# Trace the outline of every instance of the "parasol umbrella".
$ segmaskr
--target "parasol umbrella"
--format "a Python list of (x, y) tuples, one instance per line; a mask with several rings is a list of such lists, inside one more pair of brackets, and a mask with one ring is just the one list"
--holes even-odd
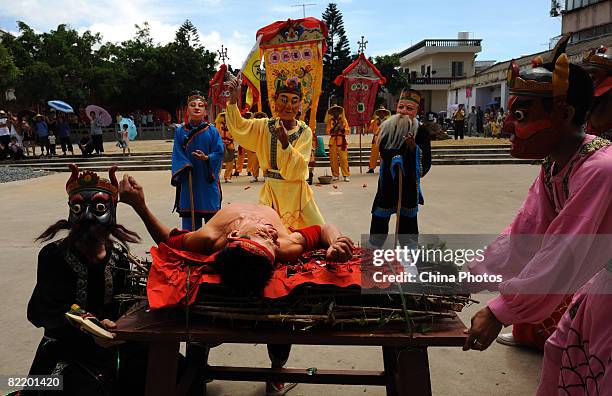
[(52, 100), (47, 102), (49, 106), (53, 109), (66, 113), (73, 113), (74, 111), (72, 107), (68, 104), (62, 101), (58, 100)]
[(134, 122), (131, 118), (123, 117), (119, 122), (120, 129), (122, 132), (124, 125), (128, 125), (128, 137), (131, 141), (135, 140), (135, 139), (137, 135), (137, 130), (136, 126)]
[(101, 122), (101, 126), (107, 126), (111, 124), (112, 124), (112, 118), (110, 114), (103, 108), (95, 105), (88, 105), (85, 110), (87, 116), (91, 121), (91, 118), (90, 113), (93, 112), (99, 117)]

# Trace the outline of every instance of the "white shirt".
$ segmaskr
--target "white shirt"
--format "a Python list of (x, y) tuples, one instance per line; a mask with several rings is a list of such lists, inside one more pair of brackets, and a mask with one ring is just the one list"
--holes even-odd
[[(10, 131), (8, 126), (3, 126), (5, 127), (0, 127), (0, 136), (5, 136), (10, 135)], [(2, 118), (0, 118), (0, 124), (8, 124), (8, 118), (4, 117)]]

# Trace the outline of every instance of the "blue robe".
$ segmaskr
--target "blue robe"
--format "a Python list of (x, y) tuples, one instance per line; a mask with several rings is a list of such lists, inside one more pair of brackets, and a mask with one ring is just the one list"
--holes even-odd
[[(217, 212), (221, 206), (221, 190), (218, 176), (220, 172), (224, 151), (224, 146), (218, 130), (212, 125), (203, 122), (199, 125), (185, 124), (178, 127), (175, 132), (172, 157), (172, 173), (171, 184), (177, 188), (177, 194), (174, 209), (179, 212), (180, 217), (191, 217), (191, 207), (189, 187), (189, 173), (192, 172), (195, 218), (200, 219), (206, 215)], [(191, 154), (196, 150), (200, 150), (210, 158), (206, 161), (200, 160)]]

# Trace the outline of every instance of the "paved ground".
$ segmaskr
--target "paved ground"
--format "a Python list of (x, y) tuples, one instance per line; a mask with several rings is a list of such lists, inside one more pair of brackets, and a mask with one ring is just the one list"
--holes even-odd
[[(42, 332), (28, 322), (25, 316), (26, 306), (35, 282), (37, 252), (41, 248), (32, 242), (36, 235), (57, 219), (68, 217), (64, 187), (67, 173), (29, 180), (0, 184), (0, 211), (3, 225), (0, 240), (2, 248), (2, 275), (0, 279), (0, 299), (3, 305), (0, 315), (0, 374), (26, 374)], [(422, 182), (426, 203), (419, 214), (421, 233), (498, 233), (512, 218), (538, 171), (538, 167), (527, 165), (502, 166), (435, 166)], [(532, 395), (538, 382), (541, 357), (538, 353), (494, 345), (485, 352), (462, 352), (457, 348), (437, 348), (429, 350), (434, 395)], [(336, 190), (331, 186), (313, 187), (318, 204), (327, 221), (337, 224), (346, 234), (357, 239), (369, 229), (369, 210), (376, 187), (377, 175), (353, 175), (351, 183), (339, 183)], [(370, 347), (331, 347), (295, 346), (289, 361), (289, 366), (346, 369), (382, 370), (382, 357), (379, 349)], [(135, 177), (144, 185), (149, 205), (166, 224), (179, 225), (178, 217), (170, 213), (174, 196), (169, 184), (169, 172), (135, 172)], [(212, 363), (237, 365), (254, 364), (265, 366), (268, 362), (264, 345), (244, 346), (227, 344), (213, 350), (211, 358)], [(291, 395), (363, 395), (383, 395), (384, 387), (300, 385)], [(236, 182), (223, 185), (225, 203), (236, 201), (256, 201), (260, 184), (249, 184), (246, 177), (240, 177)], [(263, 395), (263, 384), (242, 382), (238, 383), (214, 382), (209, 387), (211, 395)], [(121, 204), (118, 210), (118, 217), (121, 223), (145, 236), (143, 244), (133, 248), (137, 254), (142, 254), (152, 242), (131, 209)], [(460, 315), (466, 324), (481, 304), (466, 308)], [(492, 295), (477, 295), (476, 300), (487, 301)]]

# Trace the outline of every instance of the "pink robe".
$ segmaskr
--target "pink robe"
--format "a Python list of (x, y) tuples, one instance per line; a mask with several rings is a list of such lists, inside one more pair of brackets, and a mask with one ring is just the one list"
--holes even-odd
[[(578, 350), (570, 346), (576, 341), (574, 336), (563, 337), (571, 324), (588, 332), (589, 343), (580, 347), (588, 349), (589, 356), (596, 356), (608, 367), (594, 380), (599, 386), (612, 378), (610, 363), (610, 338), (604, 338), (612, 323), (612, 284), (604, 266), (612, 256), (612, 148), (607, 141), (597, 140), (591, 135), (586, 135), (583, 145), (565, 167), (552, 176), (545, 165), (530, 189), (527, 198), (514, 220), (488, 248), (483, 262), (470, 264), (470, 272), (477, 274), (501, 274), (504, 280), (498, 285), (487, 285), (499, 289), (500, 295), (488, 302), (488, 306), (498, 319), (506, 325), (517, 323), (537, 323), (547, 318), (559, 305), (567, 295), (575, 292), (592, 278), (599, 279), (597, 296), (589, 292), (590, 282), (574, 298), (588, 293), (573, 320), (568, 319), (572, 304), (559, 324), (559, 330), (547, 341), (543, 371), (543, 381), (539, 391), (539, 395), (567, 394), (555, 385), (562, 380), (559, 356), (576, 363)], [(609, 301), (593, 309), (584, 308), (596, 300)], [(586, 324), (585, 311), (597, 319)], [(579, 365), (575, 370), (586, 370), (588, 365)], [(584, 387), (580, 394), (589, 394)], [(551, 357), (553, 351), (557, 352), (555, 358)]]

